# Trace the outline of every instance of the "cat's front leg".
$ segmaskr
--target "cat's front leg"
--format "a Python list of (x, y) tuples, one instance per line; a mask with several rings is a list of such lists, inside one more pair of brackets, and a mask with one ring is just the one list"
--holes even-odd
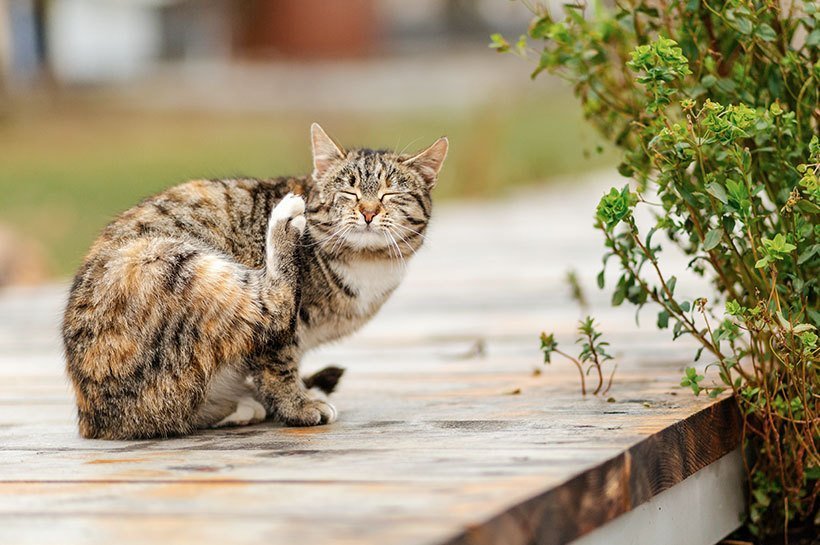
[(266, 317), (266, 323), (262, 324), (268, 339), (275, 339), (277, 344), (287, 344), (295, 333), (296, 321), (300, 300), (301, 275), (298, 258), (299, 242), (306, 226), (304, 199), (298, 195), (288, 194), (271, 211), (267, 231), (264, 268), (260, 270), (259, 295), (259, 303)]
[(307, 391), (298, 372), (298, 366), (301, 353), (296, 340), (296, 328), (301, 280), (297, 257), (299, 239), (306, 225), (304, 200), (297, 195), (287, 194), (272, 210), (268, 228), (265, 275), (269, 286), (268, 308), (278, 309), (264, 344), (249, 360), (249, 368), (260, 399), (268, 411), (284, 423), (294, 426), (310, 426), (333, 422), (336, 418), (336, 409), (327, 402), (312, 398)]
[(296, 344), (277, 348), (276, 352), (254, 356), (250, 363), (251, 375), (260, 398), (271, 414), (284, 423), (290, 426), (311, 426), (335, 422), (338, 415), (334, 406), (323, 400), (313, 398), (305, 388), (298, 371), (300, 351)]
[(265, 272), (268, 280), (275, 283), (284, 284), (296, 291), (300, 282), (297, 260), (298, 245), (306, 225), (304, 198), (289, 192), (271, 211), (267, 229), (266, 246)]

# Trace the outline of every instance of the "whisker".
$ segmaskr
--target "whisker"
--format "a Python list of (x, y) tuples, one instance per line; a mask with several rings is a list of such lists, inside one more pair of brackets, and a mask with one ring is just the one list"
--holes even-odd
[(347, 224), (344, 231), (339, 235), (337, 239), (334, 243), (333, 246), (329, 252), (331, 256), (335, 255), (337, 251), (341, 250), (344, 243), (344, 237), (353, 227)]
[[(340, 241), (343, 241), (344, 236), (350, 228), (350, 225), (344, 224), (331, 235), (332, 236), (327, 237), (320, 242), (328, 253), (328, 254), (332, 255), (333, 249)], [(331, 243), (333, 241), (333, 246), (329, 252), (327, 249), (327, 245)]]
[(403, 268), (406, 269), (406, 262), (396, 241), (392, 234), (388, 231), (383, 231), (389, 236), (390, 240), (395, 248)]
[(388, 231), (389, 229), (391, 233), (392, 234), (396, 236), (410, 249), (413, 254), (414, 256), (417, 250), (414, 248), (412, 246), (405, 237), (401, 235), (401, 233), (394, 231), (388, 227)]
[(391, 240), (389, 232), (383, 229), (382, 233), (388, 243), (387, 248), (389, 252), (391, 260), (399, 264), (401, 263), (402, 257), (401, 253), (397, 249)]
[(328, 241), (335, 237), (347, 227), (346, 223), (340, 227), (334, 232), (327, 236), (310, 244), (300, 244), (300, 246), (305, 247), (309, 247), (318, 245)]
[[(392, 245), (388, 244), (387, 247), (389, 254), (390, 259), (393, 260), (394, 256), (393, 249)], [(388, 235), (386, 230), (381, 230), (382, 234), (385, 239), (385, 241), (389, 243)]]
[(400, 143), (401, 137), (402, 139), (402, 134), (400, 133), (397, 139), (396, 145), (395, 145), (393, 149), (395, 154), (400, 155), (397, 151), (398, 147)]
[(346, 225), (345, 225), (330, 237), (326, 239), (322, 242), (322, 246), (327, 252), (327, 246), (332, 243), (331, 249), (328, 253), (332, 255), (333, 252), (335, 252), (335, 247), (343, 242), (345, 236), (351, 227)]
[(394, 223), (390, 225), (403, 229), (421, 237), (422, 239), (426, 241), (426, 235), (420, 232), (397, 223)]
[(398, 155), (402, 155), (406, 149), (417, 142), (420, 138), (421, 137), (414, 138), (411, 142), (404, 146), (401, 151), (396, 154)]

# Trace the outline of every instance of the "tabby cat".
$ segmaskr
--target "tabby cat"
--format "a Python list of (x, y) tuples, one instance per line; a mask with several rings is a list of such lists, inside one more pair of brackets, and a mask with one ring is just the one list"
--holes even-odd
[(80, 434), (87, 438), (126, 439), (182, 435), (198, 428), (254, 424), (270, 416), (291, 426), (310, 426), (333, 422), (338, 414), (331, 404), (310, 394), (298, 372), (299, 360), (307, 350), (355, 332), (373, 316), (399, 284), (405, 272), (405, 261), (421, 246), (431, 213), (431, 192), (447, 152), (449, 142), (443, 137), (415, 156), (368, 148), (345, 151), (315, 123), (312, 127), (313, 176), (270, 179), (198, 180), (179, 185), (149, 198), (117, 217), (93, 244), (71, 287), (62, 327), (68, 373), (76, 395)]

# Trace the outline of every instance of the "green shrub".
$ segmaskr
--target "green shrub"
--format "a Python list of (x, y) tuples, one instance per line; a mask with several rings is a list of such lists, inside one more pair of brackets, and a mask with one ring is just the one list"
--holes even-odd
[[(672, 329), (673, 336), (692, 335), (711, 361), (706, 367), (717, 375), (712, 386), (691, 367), (680, 384), (714, 396), (731, 389), (744, 417), (744, 455), (750, 486), (747, 527), (755, 535), (764, 536), (816, 524), (820, 469), (818, 457), (818, 354), (820, 236), (820, 144), (818, 140), (820, 72), (820, 9), (816, 1), (696, 0), (641, 2), (625, 0), (611, 10), (599, 6), (567, 5), (560, 20), (538, 6), (528, 33), (512, 45), (496, 34), (490, 47), (539, 59), (533, 77), (545, 70), (559, 75), (571, 82), (589, 120), (623, 152), (619, 173), (634, 180), (632, 187), (611, 190), (598, 205), (595, 224), (607, 241), (604, 262), (614, 262), (621, 273), (613, 292), (613, 303), (654, 304), (659, 308), (657, 327)], [(690, 301), (675, 294), (675, 277), (662, 272), (660, 248), (652, 239), (660, 231), (691, 257), (690, 269), (713, 280), (715, 293)], [(632, 215), (637, 205), (654, 210), (655, 224), (644, 234)]]

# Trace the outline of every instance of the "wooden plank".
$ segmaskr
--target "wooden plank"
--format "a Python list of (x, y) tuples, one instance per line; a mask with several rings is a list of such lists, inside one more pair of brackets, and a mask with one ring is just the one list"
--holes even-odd
[(335, 545), (359, 545), (363, 543), (388, 543), (392, 545), (411, 545), (431, 542), (431, 536), (446, 534), (451, 525), (448, 521), (411, 518), (398, 518), (364, 521), (355, 518), (350, 520), (335, 518), (326, 519), (318, 509), (321, 505), (314, 506), (313, 518), (270, 519), (266, 517), (250, 518), (238, 516), (222, 517), (207, 515), (181, 517), (174, 515), (128, 516), (76, 515), (61, 517), (50, 514), (5, 517), (0, 513), (0, 535), (7, 545), (42, 545), (46, 543), (67, 543), (83, 545), (102, 544), (134, 545), (147, 544), (180, 545), (209, 543), (239, 545), (258, 545), (262, 543), (296, 544), (301, 543), (331, 543)]
[[(191, 437), (166, 441), (109, 442), (79, 440), (73, 427), (70, 403), (46, 404), (43, 409), (55, 423), (36, 420), (26, 425), (9, 414), (7, 427), (0, 429), (0, 511), (8, 516), (37, 517), (49, 512), (62, 518), (114, 516), (94, 511), (100, 495), (110, 509), (135, 516), (148, 506), (146, 517), (154, 517), (156, 508), (195, 515), (203, 508), (199, 502), (143, 503), (126, 485), (177, 487), (230, 485), (295, 487), (288, 493), (266, 494), (266, 512), (305, 512), (310, 506), (293, 500), (308, 497), (307, 486), (335, 498), (352, 497), (351, 489), (337, 497), (338, 485), (360, 490), (376, 507), (389, 501), (390, 495), (374, 494), (375, 487), (401, 487), (405, 492), (394, 491), (412, 517), (427, 520), (446, 512), (452, 528), (470, 528), (461, 539), (509, 537), (509, 517), (543, 521), (545, 534), (565, 541), (630, 509), (718, 457), (733, 439), (734, 428), (716, 430), (714, 449), (682, 450), (677, 457), (668, 457), (689, 428), (705, 433), (733, 406), (687, 396), (669, 396), (670, 384), (666, 379), (647, 379), (642, 372), (624, 371), (616, 391), (622, 400), (611, 404), (600, 398), (578, 399), (572, 369), (557, 367), (553, 373), (530, 376), (530, 362), (512, 359), (486, 364), (448, 360), (419, 376), (412, 372), (353, 373), (337, 401), (345, 417), (335, 425), (310, 429), (283, 428), (267, 424), (232, 430), (206, 431)], [(327, 515), (355, 518), (364, 526), (375, 520), (365, 501), (327, 505)], [(34, 491), (35, 510), (21, 511), (21, 488)], [(251, 503), (222, 495), (221, 501), (246, 513)], [(464, 500), (478, 490), (485, 491), (477, 505), (465, 509)], [(565, 513), (578, 513), (578, 501), (590, 506), (581, 517), (567, 517)], [(61, 494), (64, 486), (78, 486), (69, 502)], [(698, 407), (706, 409), (691, 416), (698, 425), (689, 427), (686, 417)], [(571, 524), (556, 535), (555, 519)], [(91, 495), (79, 492), (85, 485), (100, 487)], [(415, 487), (423, 499), (410, 501), (409, 491)], [(75, 512), (59, 513), (63, 505), (74, 505)], [(60, 381), (53, 381), (54, 396), (59, 399)], [(507, 395), (515, 386), (523, 389), (520, 395)], [(627, 483), (612, 493), (611, 483)], [(333, 541), (327, 534), (318, 543)], [(115, 501), (122, 493), (125, 503)]]
[(471, 527), (450, 541), (447, 545), (471, 545), (489, 543), (555, 545), (569, 542), (628, 512), (737, 448), (740, 436), (740, 418), (733, 400), (725, 399), (668, 427), (636, 444), (623, 453), (581, 473), (574, 478), (514, 506), (489, 520)]
[[(160, 441), (89, 441), (77, 437), (71, 393), (64, 376), (58, 325), (66, 285), (31, 290), (13, 289), (0, 296), (0, 543), (65, 543), (299, 543), (303, 545), (334, 543), (565, 543), (631, 511), (716, 460), (738, 444), (738, 420), (731, 400), (697, 398), (677, 386), (684, 366), (691, 364), (693, 344), (684, 340), (670, 346), (666, 333), (635, 327), (631, 310), (606, 308), (606, 295), (592, 293), (590, 298), (620, 367), (609, 395), (580, 397), (575, 368), (561, 361), (544, 368), (536, 344), (541, 329), (555, 330), (564, 344), (573, 340), (577, 313), (569, 304), (561, 280), (569, 262), (579, 266), (583, 282), (593, 283), (599, 244), (584, 217), (570, 210), (588, 206), (589, 192), (560, 190), (560, 196), (528, 195), (508, 202), (451, 207), (437, 216), (429, 244), (412, 264), (407, 281), (373, 322), (352, 339), (311, 353), (304, 363), (307, 370), (333, 363), (348, 368), (334, 401), (342, 416), (334, 425), (306, 429), (284, 428), (269, 422), (245, 428), (203, 431), (189, 437)], [(679, 274), (678, 290), (698, 290), (697, 281)]]

